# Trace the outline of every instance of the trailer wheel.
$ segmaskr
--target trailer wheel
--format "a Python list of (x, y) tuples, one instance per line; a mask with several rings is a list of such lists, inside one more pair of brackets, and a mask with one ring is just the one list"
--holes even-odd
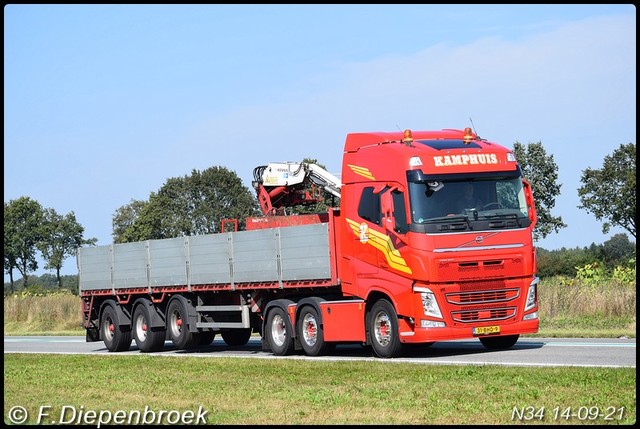
[(252, 330), (251, 328), (245, 328), (241, 329), (235, 329), (225, 330), (221, 331), (221, 335), (226, 344), (230, 346), (242, 346), (247, 344), (251, 336)]
[(143, 352), (154, 352), (163, 349), (166, 333), (165, 329), (153, 329), (149, 326), (151, 319), (147, 305), (143, 303), (137, 306), (134, 312), (133, 319), (133, 335), (138, 348)]
[(298, 336), (302, 348), (307, 355), (312, 356), (317, 356), (327, 354), (331, 349), (333, 344), (325, 343), (324, 338), (323, 329), (319, 321), (319, 317), (317, 311), (314, 307), (307, 305), (301, 309), (297, 322), (298, 328)]
[(402, 344), (399, 338), (399, 334), (397, 314), (392, 304), (387, 299), (381, 299), (374, 304), (369, 315), (369, 332), (371, 344), (374, 352), (378, 357), (385, 358), (390, 358), (398, 356), (402, 350)]
[(117, 352), (127, 350), (129, 349), (132, 342), (131, 331), (125, 327), (120, 326), (116, 310), (110, 305), (104, 307), (101, 319), (100, 327), (103, 341), (105, 345), (110, 352)]
[(494, 350), (502, 350), (511, 348), (519, 339), (519, 335), (507, 335), (509, 336), (485, 337), (481, 337), (479, 338), (481, 342), (487, 349)]
[(200, 331), (200, 336), (199, 345), (209, 345), (214, 341), (216, 333), (212, 331), (202, 331), (201, 333)]
[[(181, 350), (191, 349), (200, 344), (201, 334), (189, 331), (187, 324), (187, 311), (182, 301), (175, 299), (171, 301), (168, 307), (167, 314), (167, 329), (169, 333), (169, 337), (175, 347)], [(206, 344), (210, 344), (213, 339), (212, 339)]]
[(288, 314), (281, 307), (274, 307), (269, 311), (265, 326), (265, 333), (270, 345), (271, 350), (275, 355), (284, 356), (291, 354), (294, 349), (294, 344), (292, 336), (293, 331)]

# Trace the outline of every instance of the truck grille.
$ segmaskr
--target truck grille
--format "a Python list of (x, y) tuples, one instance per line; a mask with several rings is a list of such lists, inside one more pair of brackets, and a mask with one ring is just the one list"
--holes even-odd
[(511, 301), (518, 298), (520, 293), (519, 289), (504, 289), (500, 290), (494, 290), (474, 291), (447, 293), (446, 298), (447, 302), (458, 305), (471, 305)]
[(451, 313), (453, 320), (457, 322), (464, 323), (477, 322), (494, 321), (507, 319), (516, 315), (516, 307), (506, 307), (504, 308), (493, 309), (471, 310), (455, 311)]

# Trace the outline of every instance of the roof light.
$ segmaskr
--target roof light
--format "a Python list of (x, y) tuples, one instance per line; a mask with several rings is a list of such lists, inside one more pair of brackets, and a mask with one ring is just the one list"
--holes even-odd
[(517, 161), (515, 156), (514, 153), (510, 152), (508, 152), (507, 155), (507, 161), (510, 162), (515, 162)]
[(412, 142), (413, 141), (411, 129), (405, 129), (403, 135), (403, 139), (402, 141), (407, 144)]
[(463, 141), (465, 144), (469, 144), (474, 138), (474, 136), (471, 128), (470, 127), (466, 127), (464, 130)]
[(412, 157), (411, 157), (409, 161), (410, 167), (422, 166), (423, 165), (421, 160), (420, 157), (416, 156)]

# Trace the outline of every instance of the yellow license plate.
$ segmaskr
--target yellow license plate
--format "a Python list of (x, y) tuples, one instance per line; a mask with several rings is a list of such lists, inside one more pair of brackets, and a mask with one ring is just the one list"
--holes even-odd
[(473, 335), (482, 335), (495, 334), (500, 333), (500, 326), (488, 326), (484, 327), (477, 327), (473, 328)]

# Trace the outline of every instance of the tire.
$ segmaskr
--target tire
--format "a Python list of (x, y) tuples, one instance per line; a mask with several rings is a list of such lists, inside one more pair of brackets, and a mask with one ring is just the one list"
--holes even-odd
[[(192, 349), (193, 348), (200, 344), (200, 334), (196, 332), (190, 332), (187, 325), (187, 311), (183, 302), (178, 299), (174, 299), (169, 304), (166, 317), (167, 329), (170, 339), (177, 349), (182, 350)], [(209, 343), (210, 344), (213, 339), (213, 337)]]
[(230, 346), (242, 346), (247, 344), (251, 336), (252, 330), (251, 328), (245, 328), (241, 329), (235, 329), (225, 330), (221, 331), (221, 335), (226, 344)]
[(515, 345), (519, 338), (519, 335), (509, 335), (507, 336), (485, 337), (479, 337), (481, 342), (487, 349), (494, 350), (503, 350), (508, 349)]
[(278, 356), (285, 356), (294, 352), (294, 342), (292, 336), (293, 331), (288, 314), (281, 307), (274, 307), (268, 313), (265, 326), (265, 334), (270, 346), (272, 353)]
[(329, 344), (324, 341), (323, 329), (320, 322), (317, 310), (312, 306), (307, 305), (302, 308), (297, 319), (298, 337), (302, 348), (307, 355), (312, 356), (317, 356), (327, 354), (332, 348)]
[(153, 352), (160, 351), (164, 346), (164, 344), (166, 333), (165, 329), (152, 328), (149, 326), (151, 319), (148, 306), (144, 303), (137, 305), (137, 306), (134, 312), (132, 327), (133, 334), (136, 344), (141, 352)]
[(397, 314), (392, 304), (387, 299), (381, 299), (374, 304), (369, 315), (369, 321), (368, 325), (371, 344), (374, 352), (378, 357), (385, 358), (391, 358), (396, 357), (401, 354), (403, 346), (400, 341), (399, 334)]
[(216, 334), (215, 332), (211, 331), (202, 331), (204, 332), (200, 332), (200, 336), (199, 345), (209, 345), (214, 341)]
[(101, 335), (106, 348), (111, 352), (118, 352), (128, 350), (132, 342), (131, 330), (126, 327), (120, 326), (116, 310), (113, 306), (108, 305), (104, 307), (100, 324)]

